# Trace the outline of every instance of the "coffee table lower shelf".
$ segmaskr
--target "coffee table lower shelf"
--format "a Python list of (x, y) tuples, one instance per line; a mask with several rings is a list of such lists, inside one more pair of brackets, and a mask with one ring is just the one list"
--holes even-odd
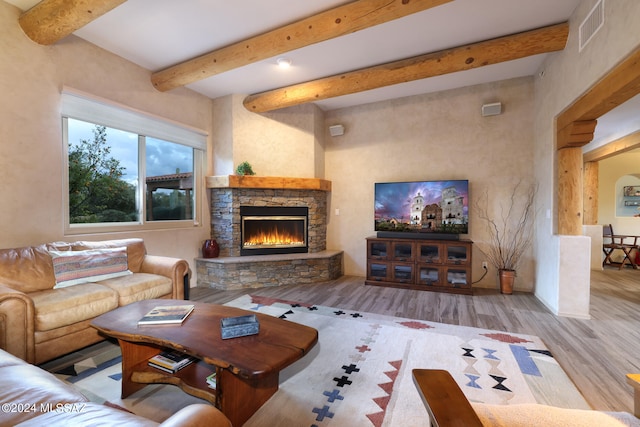
[(149, 359), (162, 351), (163, 347), (123, 341), (119, 341), (123, 356), (122, 398), (127, 397), (147, 385), (160, 383), (176, 385), (186, 393), (205, 400), (218, 407), (220, 406), (219, 396), (216, 390), (209, 387), (205, 378), (215, 371), (217, 367), (211, 366), (199, 360), (173, 374), (164, 372), (148, 365)]
[(209, 402), (219, 408), (218, 395), (215, 389), (210, 388), (206, 381), (206, 377), (212, 373), (215, 369), (201, 362), (197, 362), (190, 365), (173, 374), (163, 372), (152, 367), (148, 367), (140, 366), (140, 370), (136, 370), (131, 373), (131, 381), (135, 383), (144, 384), (156, 384), (160, 383), (171, 384), (177, 386), (185, 392), (189, 394)]
[[(151, 344), (118, 340), (122, 353), (122, 399), (127, 397), (149, 384), (162, 383), (176, 385), (186, 393), (210, 402), (224, 413), (231, 421), (233, 425), (241, 425), (257, 411), (278, 389), (278, 371), (271, 373), (259, 379), (243, 379), (232, 373), (227, 369), (213, 366), (201, 361), (195, 362), (173, 374), (163, 372), (148, 365), (149, 359), (162, 351), (164, 347)], [(217, 384), (215, 390), (208, 386), (205, 378), (215, 371)]]

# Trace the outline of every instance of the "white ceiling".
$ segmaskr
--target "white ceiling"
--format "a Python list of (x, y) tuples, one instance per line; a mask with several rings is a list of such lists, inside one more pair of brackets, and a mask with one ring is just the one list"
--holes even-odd
[[(186, 86), (211, 98), (232, 94), (251, 94), (383, 63), (567, 21), (581, 0), (456, 0), (449, 3), (384, 24), (287, 53), (286, 57), (292, 61), (292, 66), (285, 71), (277, 67), (275, 57), (217, 75)], [(74, 33), (78, 36), (154, 72), (197, 56), (348, 2), (343, 0), (316, 0), (312, 1), (288, 0), (179, 0), (129, 0)], [(328, 110), (417, 94), (437, 91), (536, 74), (546, 55), (539, 55), (518, 60), (316, 102), (322, 109)], [(39, 0), (4, 0), (25, 10), (37, 4)]]

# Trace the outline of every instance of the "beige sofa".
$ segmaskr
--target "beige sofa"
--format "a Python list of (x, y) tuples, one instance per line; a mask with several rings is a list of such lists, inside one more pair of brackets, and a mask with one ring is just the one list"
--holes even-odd
[(149, 426), (176, 427), (180, 426), (199, 427), (231, 427), (231, 424), (224, 414), (214, 407), (206, 404), (195, 404), (187, 406), (160, 424), (120, 409), (92, 402), (74, 388), (58, 379), (53, 375), (10, 354), (0, 350), (0, 402), (2, 406), (0, 413), (0, 426), (90, 426)]
[(0, 348), (30, 363), (39, 364), (81, 348), (104, 339), (89, 325), (93, 318), (121, 306), (140, 300), (158, 298), (184, 299), (185, 283), (188, 283), (189, 267), (185, 260), (167, 257), (147, 255), (143, 239), (124, 239), (96, 242), (82, 241), (70, 243), (58, 242), (28, 247), (0, 250)]

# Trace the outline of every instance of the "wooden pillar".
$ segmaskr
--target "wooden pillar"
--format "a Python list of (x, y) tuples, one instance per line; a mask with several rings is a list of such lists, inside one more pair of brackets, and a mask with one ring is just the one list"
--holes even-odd
[[(558, 234), (577, 235), (581, 234), (581, 219), (583, 208), (582, 204), (583, 190), (575, 185), (582, 184), (581, 173), (583, 166), (581, 147), (592, 140), (598, 118), (637, 95), (640, 91), (640, 48), (636, 48), (633, 52), (624, 59), (559, 115), (556, 119), (556, 145), (558, 152)], [(575, 167), (575, 171), (570, 170)]]
[(583, 221), (584, 225), (594, 225), (598, 224), (598, 199), (599, 177), (599, 162), (584, 162), (584, 169), (583, 195), (584, 199), (584, 216)]
[(558, 234), (563, 235), (572, 235), (577, 236), (583, 234), (582, 228), (583, 222), (582, 218), (583, 204), (582, 181), (582, 169), (583, 165), (582, 154), (582, 149), (578, 147), (558, 149)]

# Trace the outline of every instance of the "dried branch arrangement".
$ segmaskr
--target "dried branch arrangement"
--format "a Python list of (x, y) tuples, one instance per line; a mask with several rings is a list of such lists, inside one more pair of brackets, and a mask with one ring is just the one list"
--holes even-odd
[(532, 242), (533, 236), (533, 225), (535, 210), (534, 202), (537, 191), (537, 185), (526, 186), (519, 182), (514, 187), (507, 202), (499, 204), (496, 215), (490, 214), (488, 194), (487, 190), (475, 201), (475, 211), (479, 218), (485, 221), (489, 237), (485, 250), (483, 250), (489, 262), (498, 270), (516, 270), (523, 255)]

